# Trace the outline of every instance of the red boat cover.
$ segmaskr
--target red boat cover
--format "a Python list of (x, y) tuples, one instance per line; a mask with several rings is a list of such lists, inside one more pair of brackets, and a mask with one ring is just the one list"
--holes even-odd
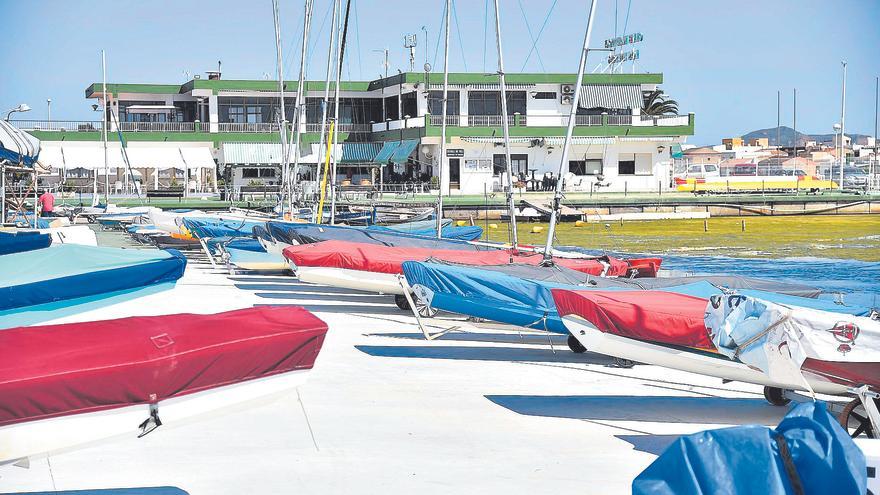
[(649, 291), (612, 291), (551, 289), (560, 316), (575, 315), (586, 319), (600, 331), (630, 338), (711, 350), (715, 349), (704, 323), (704, 315), (709, 300), (688, 295), (653, 290)]
[(6, 349), (0, 362), (0, 426), (53, 417), (156, 402), (165, 399), (244, 381), (313, 367), (327, 330), (325, 323), (302, 307), (257, 307), (210, 315), (183, 314), (149, 317), (136, 317), (94, 322), (16, 328), (0, 331), (0, 349)]
[[(311, 267), (327, 267), (393, 274), (402, 274), (402, 263), (406, 261), (424, 261), (430, 258), (450, 262), (476, 266), (483, 265), (498, 265), (511, 262), (538, 265), (542, 260), (542, 255), (538, 253), (521, 253), (513, 254), (506, 250), (470, 251), (423, 248), (379, 246), (353, 242), (330, 240), (317, 243), (293, 246), (283, 249), (284, 256), (296, 266)], [(561, 266), (592, 275), (601, 275), (606, 268), (598, 259), (576, 259), (554, 258), (554, 262)], [(607, 262), (611, 265), (606, 275), (611, 276), (626, 276), (629, 265), (624, 261), (608, 257)]]

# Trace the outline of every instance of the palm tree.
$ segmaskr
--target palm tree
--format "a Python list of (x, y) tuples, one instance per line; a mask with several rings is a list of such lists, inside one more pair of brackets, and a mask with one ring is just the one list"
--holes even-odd
[(664, 95), (662, 90), (656, 89), (644, 95), (644, 101), (642, 110), (642, 114), (654, 116), (661, 115), (673, 115), (678, 114), (678, 105), (677, 101), (670, 99)]

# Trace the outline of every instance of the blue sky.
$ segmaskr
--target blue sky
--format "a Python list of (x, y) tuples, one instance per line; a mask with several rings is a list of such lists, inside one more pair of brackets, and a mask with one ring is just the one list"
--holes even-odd
[[(841, 60), (848, 60), (847, 131), (873, 134), (875, 77), (880, 74), (880, 0), (745, 0), (737, 2), (714, 0), (599, 0), (593, 47), (612, 34), (637, 31), (644, 34), (638, 71), (664, 72), (666, 92), (679, 101), (682, 112), (696, 112), (697, 130), (692, 142), (704, 144), (759, 128), (776, 126), (776, 90), (783, 90), (783, 124), (791, 125), (791, 91), (798, 87), (798, 130), (827, 134), (840, 115)], [(107, 50), (110, 82), (182, 83), (189, 74), (213, 70), (222, 59), (224, 78), (257, 79), (276, 73), (271, 0), (88, 0), (0, 0), (0, 18), (15, 19), (14, 30), (5, 32), (0, 47), (0, 58), (7, 69), (0, 74), (0, 108), (8, 109), (23, 101), (34, 108), (26, 118), (45, 119), (47, 98), (51, 98), (53, 119), (94, 119), (94, 115), (84, 97), (85, 86), (101, 78), (100, 49)], [(506, 72), (575, 72), (586, 19), (587, 0), (533, 0), (501, 0)], [(372, 79), (382, 72), (380, 49), (391, 49), (391, 72), (409, 67), (401, 39), (405, 33), (418, 33), (417, 69), (423, 64), (426, 44), (435, 67), (440, 69), (442, 53), (435, 59), (434, 51), (442, 17), (443, 0), (354, 0), (345, 78)], [(496, 65), (491, 0), (457, 0), (451, 47), (451, 71), (494, 71)], [(287, 78), (296, 79), (302, 18), (302, 1), (281, 0)], [(309, 78), (324, 79), (330, 0), (315, 0)], [(534, 54), (526, 61), (532, 44), (525, 17), (534, 37), (548, 19)], [(601, 60), (597, 53), (588, 65), (591, 71)], [(423, 38), (422, 25), (428, 30), (428, 44)]]

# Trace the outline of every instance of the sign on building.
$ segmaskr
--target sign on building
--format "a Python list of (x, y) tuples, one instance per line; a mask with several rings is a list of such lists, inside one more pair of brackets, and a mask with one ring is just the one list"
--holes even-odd
[(623, 46), (640, 42), (644, 39), (642, 33), (635, 33), (605, 40), (603, 46), (607, 49), (611, 49)]
[(447, 149), (446, 152), (446, 156), (456, 158), (460, 157), (464, 157), (464, 149)]

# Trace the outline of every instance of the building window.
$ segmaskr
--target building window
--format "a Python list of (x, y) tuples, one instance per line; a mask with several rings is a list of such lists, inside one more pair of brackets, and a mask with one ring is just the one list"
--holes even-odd
[[(516, 178), (523, 178), (528, 172), (528, 154), (511, 154), (511, 160), (512, 164), (511, 171), (515, 179)], [(498, 176), (506, 174), (505, 158), (505, 154), (493, 154), (493, 175)]]
[(598, 175), (602, 173), (602, 159), (589, 159), (587, 160), (579, 160), (569, 161), (569, 172), (575, 175)]
[(545, 100), (555, 100), (557, 96), (557, 92), (536, 92), (534, 96), (534, 99)]
[(259, 169), (255, 168), (243, 168), (242, 171), (242, 178), (247, 179), (258, 178), (259, 176)]
[[(430, 91), (428, 97), (428, 112), (432, 115), (442, 115), (442, 91)], [(460, 91), (448, 91), (447, 98), (447, 110), (446, 115), (459, 115), (460, 111)]]
[(627, 160), (623, 161), (618, 161), (618, 175), (635, 175), (635, 160)]
[[(468, 115), (500, 115), (502, 110), (501, 105), (500, 92), (496, 91), (470, 91), (468, 94)], [(507, 91), (508, 115), (512, 115), (516, 113), (526, 114), (526, 91)]]
[(273, 168), (263, 168), (259, 169), (259, 177), (264, 178), (274, 178), (276, 175), (276, 170)]

